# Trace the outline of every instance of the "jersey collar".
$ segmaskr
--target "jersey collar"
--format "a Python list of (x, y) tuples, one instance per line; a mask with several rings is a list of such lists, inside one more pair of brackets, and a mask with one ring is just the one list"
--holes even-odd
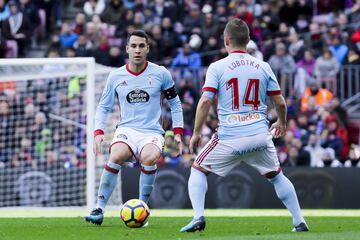
[(146, 61), (144, 68), (140, 71), (136, 73), (136, 72), (131, 71), (128, 65), (127, 63), (126, 65), (126, 70), (131, 74), (137, 76), (143, 73), (146, 69), (148, 65), (148, 61)]
[(248, 52), (239, 50), (235, 50), (230, 53), (245, 53), (246, 54)]

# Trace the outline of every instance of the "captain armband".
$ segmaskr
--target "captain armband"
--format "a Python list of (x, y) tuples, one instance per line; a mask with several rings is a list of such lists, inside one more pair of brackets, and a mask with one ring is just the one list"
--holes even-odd
[(166, 99), (169, 100), (173, 99), (174, 98), (178, 95), (176, 90), (175, 85), (174, 86), (170, 88), (163, 91), (162, 91), (164, 94)]

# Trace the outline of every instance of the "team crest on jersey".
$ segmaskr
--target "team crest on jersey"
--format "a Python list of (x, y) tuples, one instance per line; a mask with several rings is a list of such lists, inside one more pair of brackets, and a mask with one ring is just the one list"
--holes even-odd
[(145, 103), (149, 101), (150, 97), (150, 95), (145, 91), (137, 88), (137, 89), (134, 90), (128, 93), (126, 97), (127, 101), (132, 104), (141, 103)]
[(148, 76), (147, 78), (149, 86), (150, 85), (152, 85), (153, 80), (151, 76)]

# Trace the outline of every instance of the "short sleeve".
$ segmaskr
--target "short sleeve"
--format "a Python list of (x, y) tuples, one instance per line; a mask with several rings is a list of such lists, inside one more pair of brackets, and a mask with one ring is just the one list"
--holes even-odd
[(219, 80), (218, 74), (214, 65), (215, 64), (211, 64), (208, 69), (206, 75), (206, 77), (204, 85), (202, 89), (203, 92), (208, 92), (217, 93), (218, 89), (218, 85), (220, 78)]
[(168, 89), (174, 86), (175, 83), (174, 82), (172, 78), (172, 76), (170, 72), (164, 67), (161, 67), (163, 72), (162, 75), (163, 78), (161, 90), (163, 91)]
[(265, 73), (268, 80), (267, 83), (267, 94), (268, 96), (279, 95), (281, 94), (281, 90), (278, 82), (277, 79), (270, 66), (266, 62), (265, 67)]

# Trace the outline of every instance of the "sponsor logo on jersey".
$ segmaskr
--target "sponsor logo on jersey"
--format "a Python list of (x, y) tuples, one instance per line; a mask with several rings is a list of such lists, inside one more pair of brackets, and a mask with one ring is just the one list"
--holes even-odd
[(226, 118), (228, 124), (232, 125), (244, 123), (248, 123), (255, 122), (261, 119), (262, 119), (260, 113), (249, 113), (247, 114), (232, 114), (227, 116), (227, 120)]
[(118, 137), (116, 138), (121, 138), (126, 140), (129, 138), (124, 134), (120, 134), (116, 136)]
[(248, 153), (260, 151), (265, 150), (267, 147), (267, 145), (265, 145), (261, 146), (255, 147), (240, 151), (233, 151), (232, 154), (235, 155), (240, 156), (244, 155)]
[(139, 89), (135, 89), (127, 94), (126, 98), (128, 102), (133, 104), (138, 103), (144, 103), (149, 101), (150, 97), (150, 96), (146, 91)]

